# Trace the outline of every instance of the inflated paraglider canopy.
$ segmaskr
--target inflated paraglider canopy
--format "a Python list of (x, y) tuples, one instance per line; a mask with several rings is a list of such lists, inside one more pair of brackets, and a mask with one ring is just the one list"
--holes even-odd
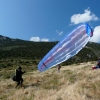
[(62, 41), (58, 42), (58, 44), (53, 47), (44, 57), (39, 63), (38, 65), (38, 69), (41, 73), (42, 72), (48, 69), (61, 63), (67, 60), (77, 54), (88, 42), (93, 35), (93, 32), (91, 28), (88, 24), (82, 24), (79, 26), (71, 32), (65, 36), (65, 37)]

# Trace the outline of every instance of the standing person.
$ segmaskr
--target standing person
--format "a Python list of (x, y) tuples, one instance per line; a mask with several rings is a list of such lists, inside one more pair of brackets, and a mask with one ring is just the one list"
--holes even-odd
[(60, 72), (61, 66), (62, 65), (58, 64), (58, 72)]
[(22, 86), (23, 81), (22, 74), (26, 73), (25, 72), (25, 70), (23, 73), (21, 66), (19, 66), (15, 71), (16, 76), (15, 74), (16, 78), (16, 83), (17, 81), (16, 89), (18, 85), (21, 85)]

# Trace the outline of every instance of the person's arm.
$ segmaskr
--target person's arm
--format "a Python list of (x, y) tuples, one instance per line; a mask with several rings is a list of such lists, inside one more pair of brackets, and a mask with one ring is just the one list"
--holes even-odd
[(21, 71), (23, 75), (25, 72), (25, 71)]

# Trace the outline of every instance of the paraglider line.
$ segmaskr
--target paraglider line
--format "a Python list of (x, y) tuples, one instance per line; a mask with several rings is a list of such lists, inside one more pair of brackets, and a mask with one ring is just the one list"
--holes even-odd
[(47, 68), (47, 65), (46, 67), (45, 63), (42, 64)]

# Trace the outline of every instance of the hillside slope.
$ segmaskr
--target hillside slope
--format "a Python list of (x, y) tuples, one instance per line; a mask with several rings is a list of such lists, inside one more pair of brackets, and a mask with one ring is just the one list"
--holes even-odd
[(2, 79), (0, 82), (0, 100), (100, 100), (100, 69), (95, 70), (91, 70), (91, 67), (95, 65), (97, 63), (95, 62), (86, 62), (88, 63), (83, 63), (66, 66), (62, 66), (61, 71), (62, 72), (58, 73), (56, 67), (53, 68), (46, 71), (42, 73), (38, 72), (40, 71), (27, 72), (24, 76), (23, 74), (24, 80), (24, 87), (20, 87), (17, 89), (14, 88), (16, 84), (10, 79)]
[[(59, 41), (47, 42), (37, 42), (27, 41), (19, 39), (13, 39), (8, 37), (2, 36), (0, 34), (0, 61), (7, 59), (13, 60), (15, 63), (14, 59), (15, 61), (15, 57), (17, 59), (30, 59), (36, 61), (38, 63), (58, 42)], [(68, 60), (69, 61), (64, 62), (64, 65), (68, 65), (74, 63), (80, 63), (89, 61), (93, 61), (97, 60), (100, 55), (100, 44), (89, 42), (88, 43), (77, 55), (76, 55)], [(9, 61), (10, 65), (12, 65), (12, 66), (14, 65), (10, 62)], [(4, 65), (4, 62), (2, 63), (4, 67), (5, 66), (7, 65)]]
[[(31, 57), (31, 55), (39, 58), (43, 57), (49, 50), (50, 52), (50, 48), (51, 50), (58, 42), (59, 41), (47, 42), (35, 42), (29, 41), (18, 39), (14, 39), (0, 35), (0, 56), (4, 58), (9, 57), (24, 57), (30, 55)], [(99, 48), (100, 50), (100, 44), (90, 42), (86, 45), (86, 49), (89, 51), (93, 51), (97, 56), (100, 55)], [(41, 54), (42, 51), (42, 56)], [(3, 56), (2, 54), (3, 52)], [(7, 55), (8, 54), (10, 55)]]

